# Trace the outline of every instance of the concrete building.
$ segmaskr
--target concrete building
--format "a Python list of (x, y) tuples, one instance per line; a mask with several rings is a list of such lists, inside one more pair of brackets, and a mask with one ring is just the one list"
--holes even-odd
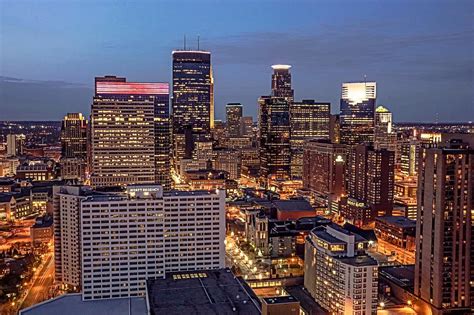
[(13, 157), (18, 156), (23, 154), (24, 145), (25, 139), (26, 141), (26, 136), (22, 134), (9, 134), (6, 136), (7, 140), (7, 157)]
[(450, 314), (454, 312), (465, 314), (474, 312), (474, 288), (473, 284), (474, 270), (474, 251), (472, 247), (474, 239), (473, 209), (474, 205), (474, 137), (470, 135), (464, 135), (464, 141), (453, 139), (434, 148), (423, 148), (420, 157), (418, 185), (418, 213), (416, 230), (416, 244), (415, 285), (414, 294), (427, 305), (422, 311), (434, 314)]
[(398, 216), (383, 216), (375, 218), (375, 228), (374, 230), (377, 237), (378, 238), (393, 244), (398, 247), (411, 251), (415, 250), (416, 222), (415, 220), (411, 220), (407, 218)]
[(378, 271), (377, 262), (363, 252), (369, 247), (369, 241), (357, 234), (352, 233), (333, 223), (331, 225), (315, 228), (306, 239), (304, 281), (304, 285), (316, 302), (332, 314), (377, 314), (378, 282)]
[(127, 186), (126, 192), (109, 193), (83, 192), (80, 187), (59, 187), (55, 196), (55, 212), (60, 214), (55, 216), (56, 268), (56, 277), (59, 282), (82, 287), (83, 300), (118, 298), (133, 296), (143, 296), (145, 292), (145, 283), (147, 279), (162, 278), (166, 272), (222, 268), (224, 264), (225, 212), (224, 214), (225, 191), (175, 191), (163, 192), (163, 187), (158, 185)]
[(397, 148), (397, 133), (393, 130), (392, 117), (392, 113), (385, 107), (380, 105), (375, 109), (374, 132), (374, 147), (378, 149), (386, 149), (395, 152)]
[(243, 106), (239, 103), (228, 103), (226, 106), (226, 121), (227, 135), (230, 137), (240, 137), (241, 135), (241, 128), (243, 112)]

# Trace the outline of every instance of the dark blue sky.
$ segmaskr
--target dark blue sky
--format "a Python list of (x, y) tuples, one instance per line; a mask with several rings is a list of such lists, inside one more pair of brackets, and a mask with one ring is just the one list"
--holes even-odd
[(201, 36), (201, 48), (211, 50), (215, 76), (216, 118), (223, 118), (225, 103), (240, 102), (244, 104), (244, 115), (256, 115), (258, 96), (268, 94), (270, 89), (271, 63), (291, 63), (296, 99), (309, 98), (331, 102), (333, 113), (339, 110), (340, 86), (342, 82), (360, 80), (365, 76), (378, 82), (378, 103), (388, 106), (394, 113), (395, 121), (459, 121), (474, 120), (474, 0), (419, 1), (415, 0), (289, 1), (100, 1), (48, 1), (0, 0), (0, 120), (60, 119), (68, 110), (89, 113), (94, 76), (113, 74), (127, 77), (129, 81), (171, 81), (171, 50), (182, 47), (183, 35), (187, 34), (189, 46), (195, 46), (197, 34)]

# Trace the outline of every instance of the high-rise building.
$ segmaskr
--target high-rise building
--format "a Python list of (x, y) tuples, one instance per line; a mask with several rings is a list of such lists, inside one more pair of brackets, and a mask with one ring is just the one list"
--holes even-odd
[(264, 96), (259, 98), (259, 118), (260, 160), (260, 179), (263, 185), (268, 186), (269, 180), (287, 180), (291, 178), (291, 158), (290, 135), (291, 130), (290, 119), (290, 104), (284, 97), (278, 97)]
[(6, 138), (7, 138), (7, 156), (15, 156), (22, 155), (23, 153), (24, 143), (26, 139), (26, 136), (22, 134), (8, 134)]
[(225, 237), (225, 191), (172, 191), (164, 192), (161, 185), (130, 185), (124, 193), (102, 193), (90, 191), (86, 194), (80, 193), (80, 187), (58, 187), (59, 193), (55, 195), (55, 212), (59, 221), (55, 221), (55, 242), (61, 246), (55, 249), (58, 256), (56, 265), (57, 279), (63, 283), (68, 279), (69, 273), (75, 282), (69, 285), (81, 287), (84, 300), (116, 298), (145, 295), (147, 279), (162, 277), (169, 272), (224, 268), (225, 250), (223, 241)]
[(369, 241), (360, 235), (348, 231), (333, 223), (327, 226), (323, 226), (313, 229), (306, 239), (305, 244), (304, 275), (304, 285), (308, 292), (315, 300), (319, 304), (331, 314), (377, 314), (378, 284), (378, 263), (364, 252), (369, 246)]
[(343, 217), (357, 225), (364, 225), (371, 222), (376, 216), (391, 215), (393, 207), (394, 191), (394, 152), (385, 149), (377, 150), (371, 146), (363, 145), (356, 145), (350, 149), (347, 157), (346, 172), (346, 188), (348, 197), (345, 204), (341, 207), (341, 214)]
[(292, 88), (291, 81), (291, 74), (289, 70), (292, 67), (289, 65), (284, 65), (278, 64), (272, 66), (273, 71), (272, 78), (272, 85), (271, 87), (272, 91), (271, 96), (276, 97), (280, 97), (285, 98), (288, 102), (292, 102), (294, 98), (294, 92)]
[(392, 114), (386, 107), (382, 106), (378, 106), (375, 111), (374, 134), (374, 147), (378, 149), (385, 149), (396, 152), (397, 148), (397, 134), (394, 132), (392, 122)]
[(61, 177), (64, 179), (72, 179), (85, 180), (87, 169), (87, 129), (88, 131), (87, 121), (81, 113), (68, 113), (64, 118), (62, 122), (61, 133), (61, 158), (60, 163)]
[(87, 150), (87, 121), (84, 116), (80, 113), (68, 113), (64, 118), (62, 122), (61, 133), (61, 158), (86, 158)]
[(229, 173), (229, 179), (235, 180), (239, 180), (241, 176), (241, 168), (242, 164), (241, 157), (241, 151), (239, 150), (228, 148), (214, 148), (215, 158), (213, 164), (213, 169), (218, 170), (225, 171)]
[(91, 110), (91, 145), (92, 167), (91, 182), (93, 186), (124, 186), (130, 184), (161, 184), (168, 190), (170, 186), (170, 140), (169, 117), (169, 88), (168, 83), (134, 82), (126, 82), (126, 79), (112, 76), (96, 78), (95, 87), (95, 94)]
[(243, 108), (241, 104), (239, 103), (229, 103), (226, 107), (226, 125), (229, 138), (230, 137), (239, 137), (241, 134), (241, 124), (242, 120)]
[(253, 131), (253, 117), (251, 116), (243, 116), (241, 120), (241, 135), (244, 136), (253, 136), (254, 132)]
[(347, 149), (345, 145), (332, 143), (327, 140), (311, 140), (304, 143), (303, 168), (303, 188), (309, 190), (312, 194), (316, 203), (320, 206), (328, 207), (329, 210), (337, 212), (337, 204), (345, 192), (345, 168)]
[(312, 139), (329, 139), (330, 111), (330, 103), (323, 103), (312, 100), (304, 100), (301, 102), (292, 102), (290, 105), (290, 122), (291, 128), (290, 132), (291, 154), (291, 177), (294, 179), (301, 179), (302, 175), (303, 161), (303, 145), (305, 140)]
[(81, 264), (80, 209), (80, 201), (85, 198), (88, 192), (83, 187), (77, 186), (53, 186), (53, 208), (55, 267), (55, 280), (70, 289), (77, 290), (81, 287)]
[(211, 63), (211, 54), (207, 51), (184, 51), (173, 51), (172, 55), (173, 69), (173, 100), (172, 104), (173, 134), (182, 134), (185, 127), (190, 127), (194, 134), (203, 134), (209, 138), (214, 118), (213, 89), (213, 79)]
[(341, 143), (353, 145), (354, 144), (367, 144), (374, 141), (374, 121), (376, 97), (376, 82), (356, 82), (352, 83), (342, 83), (342, 90), (340, 108), (340, 123)]
[(433, 148), (421, 148), (420, 157), (418, 187), (418, 213), (416, 231), (416, 243), (415, 286), (414, 293), (422, 302), (420, 313), (427, 314), (472, 314), (474, 310), (474, 251), (472, 247), (474, 240), (473, 208), (474, 204), (474, 136), (466, 136), (465, 141), (452, 139), (448, 144)]

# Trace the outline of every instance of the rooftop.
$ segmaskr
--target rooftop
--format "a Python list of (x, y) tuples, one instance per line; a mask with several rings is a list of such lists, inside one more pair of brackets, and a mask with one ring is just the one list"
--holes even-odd
[(361, 266), (377, 266), (378, 264), (376, 260), (371, 257), (367, 255), (358, 255), (360, 256), (336, 258), (340, 261), (346, 264), (358, 267)]
[(377, 221), (383, 222), (389, 224), (404, 228), (415, 228), (416, 226), (416, 221), (400, 216), (383, 216), (381, 217), (377, 217), (376, 220)]
[(385, 279), (391, 281), (395, 283), (399, 286), (407, 289), (412, 292), (414, 287), (415, 265), (402, 265), (400, 266), (395, 266), (381, 267), (379, 270), (379, 275), (381, 279)]
[(165, 314), (169, 315), (200, 314), (243, 314), (247, 315), (260, 314), (258, 303), (245, 288), (238, 278), (234, 276), (230, 269), (226, 269), (208, 270), (168, 273), (165, 279), (156, 279), (147, 281), (147, 292), (151, 315)]
[(274, 206), (279, 210), (282, 211), (312, 211), (314, 210), (310, 203), (306, 200), (302, 199), (298, 200), (277, 200), (273, 201)]
[(281, 296), (269, 297), (263, 298), (263, 301), (267, 304), (279, 304), (292, 303), (299, 302), (296, 298), (290, 295), (291, 296)]
[(67, 294), (58, 297), (30, 307), (20, 311), (19, 315), (44, 315), (57, 314), (80, 315), (146, 315), (147, 313), (146, 299), (137, 297), (114, 299), (108, 299), (88, 301), (82, 301), (82, 294)]

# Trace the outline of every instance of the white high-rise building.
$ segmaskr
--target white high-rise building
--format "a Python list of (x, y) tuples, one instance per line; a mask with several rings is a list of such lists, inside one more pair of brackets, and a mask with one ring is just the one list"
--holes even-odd
[(377, 314), (378, 271), (377, 262), (372, 258), (364, 253), (369, 244), (368, 240), (356, 234), (350, 232), (335, 224), (319, 227), (312, 230), (305, 243), (305, 258), (304, 285), (315, 301), (332, 314)]
[(386, 107), (382, 106), (378, 106), (375, 111), (375, 118), (374, 141), (374, 147), (377, 149), (386, 149), (395, 152), (397, 147), (397, 134), (393, 131), (392, 117), (392, 113)]
[(224, 242), (225, 236), (225, 191), (176, 191), (164, 192), (161, 185), (136, 185), (127, 187), (126, 193), (111, 193), (105, 194), (93, 193), (79, 201), (80, 239), (79, 243), (82, 281), (83, 300), (137, 296), (144, 296), (147, 279), (163, 277), (166, 272), (224, 268), (225, 254)]

